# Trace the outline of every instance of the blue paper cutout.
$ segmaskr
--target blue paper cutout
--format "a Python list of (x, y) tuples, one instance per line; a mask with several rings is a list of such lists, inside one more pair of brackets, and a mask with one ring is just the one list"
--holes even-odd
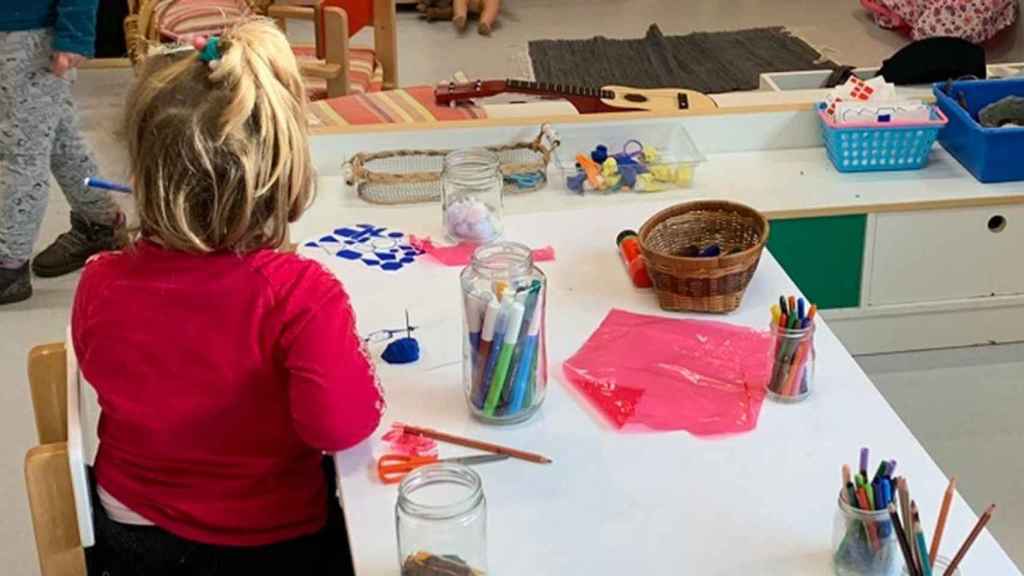
[(400, 262), (386, 262), (380, 265), (381, 269), (388, 271), (396, 271), (402, 268), (403, 264)]
[(352, 260), (357, 260), (362, 258), (362, 254), (358, 252), (351, 250), (342, 250), (336, 253), (336, 255), (341, 258)]
[(332, 236), (328, 235), (329, 236), (324, 236), (319, 239), (320, 244), (321, 243), (339, 243), (338, 239)]
[[(302, 246), (310, 248), (321, 248), (341, 259), (356, 262), (360, 262), (366, 266), (389, 272), (397, 271), (415, 263), (417, 258), (425, 253), (410, 245), (404, 232), (362, 223), (333, 229), (333, 234), (322, 236), (318, 240), (305, 242)], [(327, 249), (327, 244), (341, 247)]]

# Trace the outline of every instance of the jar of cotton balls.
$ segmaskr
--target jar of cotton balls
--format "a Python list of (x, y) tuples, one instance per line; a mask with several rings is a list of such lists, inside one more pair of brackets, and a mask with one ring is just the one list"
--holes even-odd
[(487, 243), (500, 237), (503, 231), (502, 217), (503, 201), (503, 179), (497, 154), (482, 148), (454, 150), (444, 157), (442, 176), (442, 199), (443, 221), (448, 238), (456, 242)]

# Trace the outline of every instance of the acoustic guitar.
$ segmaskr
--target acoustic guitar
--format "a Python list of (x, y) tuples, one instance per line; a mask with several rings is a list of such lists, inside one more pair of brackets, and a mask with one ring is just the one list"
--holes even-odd
[(621, 86), (606, 86), (599, 89), (510, 79), (508, 80), (479, 81), (463, 84), (450, 83), (438, 85), (434, 92), (437, 104), (449, 105), (477, 98), (482, 98), (507, 93), (527, 94), (548, 98), (559, 98), (567, 100), (581, 113), (637, 111), (671, 112), (691, 110), (708, 110), (717, 108), (716, 102), (700, 92), (682, 89), (638, 89)]

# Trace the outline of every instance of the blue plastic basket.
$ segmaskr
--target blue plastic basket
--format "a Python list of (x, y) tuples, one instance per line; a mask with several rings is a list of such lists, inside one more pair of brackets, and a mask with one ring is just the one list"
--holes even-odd
[(825, 112), (827, 105), (821, 102), (818, 107), (825, 145), (829, 157), (839, 172), (865, 172), (921, 169), (927, 162), (931, 148), (939, 132), (947, 122), (945, 115), (937, 108), (932, 107), (930, 119), (926, 122), (910, 123), (904, 122), (839, 125)]
[[(939, 143), (981, 182), (999, 182), (1024, 180), (1024, 127), (984, 128), (976, 120), (979, 110), (1009, 95), (1024, 96), (1024, 79), (1003, 79), (999, 80), (954, 81), (949, 89), (952, 97), (945, 92), (946, 83), (935, 83), (933, 89), (939, 106), (949, 118), (949, 123), (940, 136)], [(961, 93), (967, 105), (967, 111), (957, 103)]]

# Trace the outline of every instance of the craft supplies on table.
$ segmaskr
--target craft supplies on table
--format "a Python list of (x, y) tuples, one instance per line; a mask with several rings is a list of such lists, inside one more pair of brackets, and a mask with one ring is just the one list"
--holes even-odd
[(393, 431), (400, 431), (404, 435), (419, 436), (451, 444), (462, 446), (496, 454), (506, 455), (512, 458), (539, 464), (551, 464), (552, 460), (542, 455), (517, 449), (445, 433), (427, 428), (412, 426), (405, 424), (397, 423), (393, 425)]
[(406, 234), (400, 231), (365, 223), (337, 228), (331, 233), (303, 242), (302, 247), (322, 250), (326, 254), (385, 272), (395, 272), (402, 270), (415, 263), (417, 259), (423, 252), (410, 244)]
[(468, 466), (496, 462), (508, 459), (509, 456), (501, 454), (490, 454), (466, 456), (440, 459), (436, 456), (413, 456), (402, 454), (386, 454), (378, 458), (377, 463), (378, 478), (385, 484), (397, 483), (412, 471), (428, 465), (450, 463)]
[(563, 370), (567, 382), (615, 429), (640, 427), (652, 430), (685, 430), (700, 436), (750, 431), (756, 426), (772, 365), (772, 341), (769, 333), (720, 322), (674, 319), (644, 315), (613, 309), (579, 350), (564, 363)]
[(480, 477), (469, 467), (454, 463), (439, 463), (425, 466), (414, 470), (404, 477), (399, 485), (395, 512), (399, 562), (402, 576), (450, 576), (458, 574), (469, 576), (487, 573), (487, 506)]
[(632, 230), (624, 230), (616, 237), (616, 244), (626, 267), (627, 273), (633, 285), (638, 288), (650, 288), (652, 283), (647, 272), (646, 263), (642, 257), (638, 234)]
[[(437, 201), (442, 196), (441, 177), (444, 157), (452, 151), (445, 149), (402, 149), (354, 154), (346, 164), (348, 185), (355, 186), (360, 198), (373, 204), (401, 204)], [(553, 152), (559, 145), (558, 137), (549, 125), (542, 125), (538, 134), (532, 141), (485, 147), (499, 157), (504, 194), (520, 194), (540, 190), (547, 182), (547, 168)]]
[(1019, 161), (1024, 155), (1024, 127), (985, 128), (976, 120), (981, 109), (1005, 97), (1013, 95), (1024, 96), (1024, 77), (999, 80), (969, 80), (934, 84), (933, 89), (939, 108), (949, 117), (949, 123), (939, 136), (939, 143), (982, 183), (1024, 180), (1024, 162)]
[(545, 328), (546, 276), (534, 265), (531, 250), (524, 245), (508, 242), (499, 242), (477, 248), (470, 265), (462, 271), (461, 278), (465, 324), (463, 368), (466, 399), (472, 414), (483, 422), (497, 424), (518, 423), (530, 418), (544, 401), (547, 381), (546, 332)]
[(814, 305), (807, 306), (803, 298), (780, 296), (779, 303), (772, 306), (770, 328), (774, 341), (774, 363), (768, 387), (769, 397), (775, 400), (786, 402), (797, 402), (808, 397), (812, 389), (816, 357), (814, 345), (814, 336), (816, 309)]
[(641, 228), (639, 238), (648, 271), (661, 308), (672, 311), (729, 312), (738, 308), (748, 285), (755, 272), (770, 229), (767, 219), (757, 211), (745, 205), (726, 201), (693, 201), (670, 207), (652, 216)]
[(837, 170), (841, 172), (859, 172), (905, 170), (919, 169), (927, 163), (931, 149), (940, 131), (948, 121), (943, 111), (933, 106), (929, 107), (929, 117), (926, 121), (904, 120), (853, 122), (841, 124), (828, 113), (829, 105), (821, 102), (818, 106), (818, 113), (827, 154)]
[(444, 157), (442, 175), (442, 219), (448, 238), (456, 242), (486, 243), (497, 239), (503, 232), (502, 216), (503, 210), (503, 184), (497, 154), (482, 148), (455, 150)]
[(609, 193), (623, 191), (655, 192), (690, 186), (694, 177), (696, 167), (705, 159), (683, 126), (653, 126), (643, 127), (622, 126), (614, 128), (581, 125), (576, 127), (562, 139), (562, 150), (569, 152), (557, 154), (557, 158), (568, 189), (577, 193), (594, 192)]

